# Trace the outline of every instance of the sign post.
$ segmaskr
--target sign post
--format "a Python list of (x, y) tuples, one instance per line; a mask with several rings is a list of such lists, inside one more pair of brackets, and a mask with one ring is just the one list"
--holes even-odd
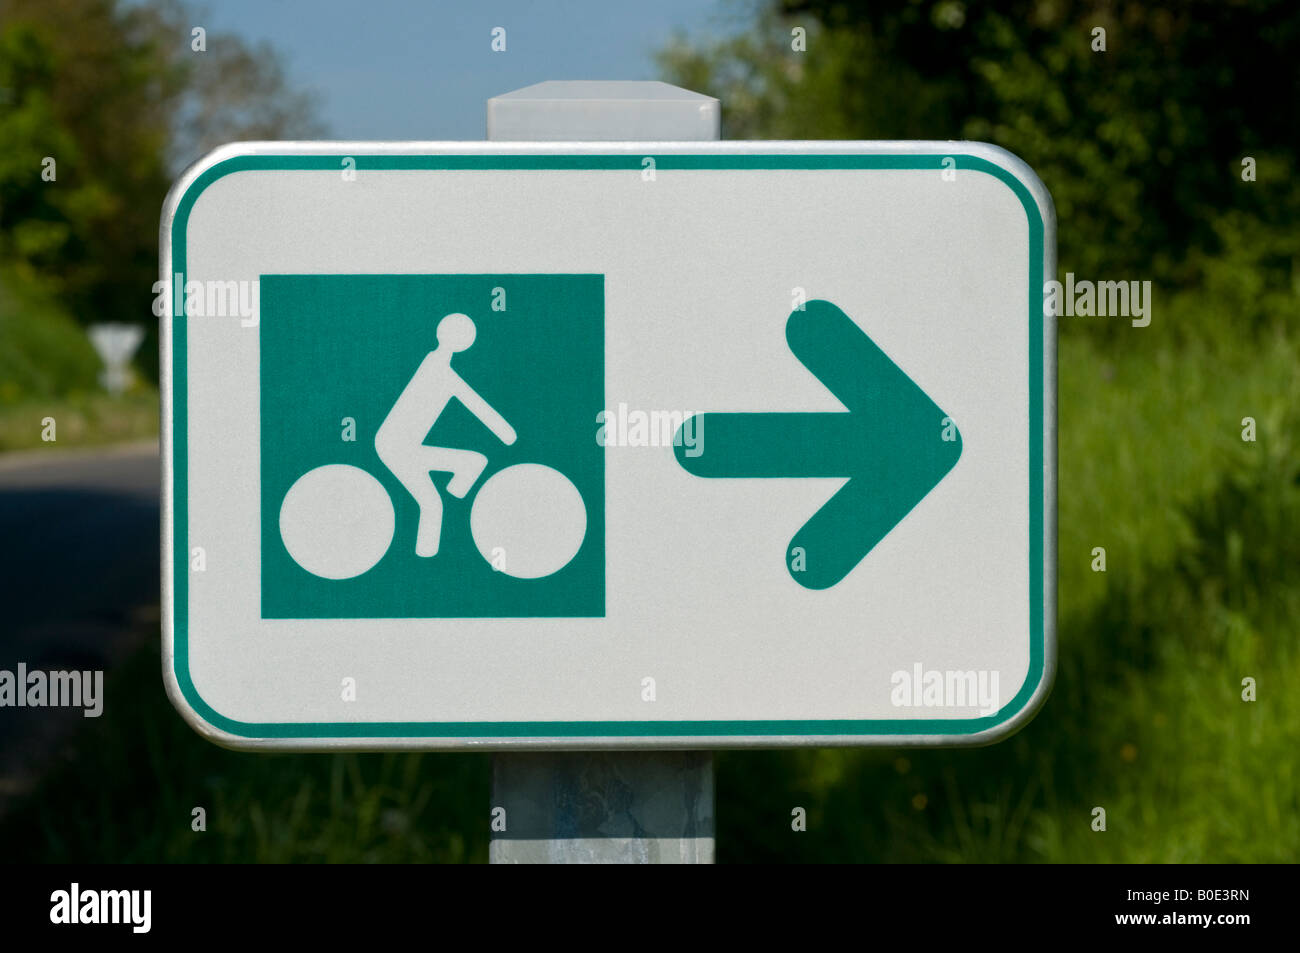
[[(714, 777), (710, 752), (601, 751), (524, 754), (502, 753), (494, 756), (492, 787), (493, 820), (490, 863), (712, 863), (714, 859)], [(706, 141), (720, 138), (719, 100), (656, 82), (545, 82), (488, 100), (486, 109), (489, 141)]]
[(717, 101), (667, 87), (541, 85), (490, 101), (488, 143), (245, 143), (222, 147), (185, 173), (168, 196), (162, 223), (163, 666), (170, 699), (198, 732), (223, 745), (252, 750), (488, 750), (501, 756), (494, 767), (493, 860), (711, 859), (712, 774), (708, 751), (724, 747), (974, 745), (998, 741), (1024, 724), (1048, 695), (1055, 664), (1056, 324), (1042, 289), (1055, 270), (1055, 222), (1050, 197), (1028, 166), (998, 147), (966, 142), (719, 142)]

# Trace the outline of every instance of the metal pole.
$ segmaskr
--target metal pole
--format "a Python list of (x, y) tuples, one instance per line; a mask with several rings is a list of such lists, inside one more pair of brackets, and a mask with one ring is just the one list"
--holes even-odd
[(712, 754), (708, 752), (619, 751), (589, 752), (504, 753), (493, 756), (493, 808), (507, 829), (491, 834), (490, 863), (712, 863), (714, 859), (714, 812)]
[[(496, 754), (493, 765), (490, 863), (712, 863), (714, 859), (714, 787), (712, 754), (708, 752), (602, 751)], [(720, 138), (720, 107), (716, 99), (656, 82), (547, 82), (489, 99), (486, 107), (489, 141), (700, 141)]]

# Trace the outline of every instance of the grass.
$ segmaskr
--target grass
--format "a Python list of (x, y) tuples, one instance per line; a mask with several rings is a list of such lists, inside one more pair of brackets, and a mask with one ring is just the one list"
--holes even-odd
[[(1053, 694), (1033, 723), (1003, 744), (966, 750), (728, 752), (718, 755), (719, 858), (724, 861), (1121, 862), (1293, 862), (1300, 853), (1300, 787), (1294, 752), (1300, 733), (1300, 654), (1295, 636), (1300, 603), (1300, 343), (1281, 335), (1162, 337), (1154, 326), (1106, 349), (1075, 333), (1062, 337), (1060, 352), (1059, 668)], [(483, 755), (254, 755), (223, 751), (194, 736), (163, 698), (155, 644), (111, 677), (108, 698), (131, 698), (88, 727), (70, 755), (0, 827), (0, 850), (11, 860), (481, 861), (486, 857), (489, 759)], [(207, 833), (189, 829), (194, 806), (207, 807)], [(791, 832), (791, 810), (807, 809), (808, 832)], [(1257, 419), (1258, 441), (1241, 440), (1241, 418)], [(1242, 700), (1242, 678), (1256, 679), (1257, 701)], [(1091, 571), (1096, 546), (1107, 551), (1106, 572)], [(1106, 831), (1092, 830), (1095, 807), (1106, 810)]]
[[(138, 389), (117, 397), (102, 393), (87, 393), (68, 397), (25, 401), (10, 405), (0, 405), (0, 452), (41, 448), (62, 448), (102, 446), (158, 436), (159, 410), (157, 393), (151, 389)], [(55, 420), (55, 441), (49, 442), (43, 439), (46, 418)]]
[(0, 268), (0, 405), (13, 403), (25, 398), (39, 398), (96, 388), (100, 361), (84, 331), (35, 281), (8, 265)]
[[(96, 446), (153, 437), (158, 434), (158, 397), (153, 387), (140, 383), (119, 398), (103, 393), (98, 380), (101, 363), (83, 329), (32, 281), (10, 267), (0, 267), (0, 452), (31, 448)], [(55, 441), (44, 440), (47, 417), (55, 420)]]
[[(488, 758), (484, 755), (383, 754), (256, 754), (227, 751), (200, 738), (178, 716), (164, 696), (156, 638), (107, 680), (105, 714), (87, 727), (34, 793), (0, 824), (0, 854), (9, 862), (461, 862), (486, 859), (489, 816)], [(206, 831), (194, 831), (195, 808), (205, 810)]]

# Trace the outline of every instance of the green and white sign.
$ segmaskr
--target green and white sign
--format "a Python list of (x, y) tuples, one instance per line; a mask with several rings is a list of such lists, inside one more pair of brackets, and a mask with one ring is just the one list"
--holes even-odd
[(1047, 694), (1054, 664), (1055, 494), (1055, 321), (1043, 308), (1043, 281), (1054, 273), (1054, 218), (1045, 189), (1023, 164), (998, 148), (972, 143), (703, 143), (693, 144), (256, 144), (222, 148), (183, 175), (164, 208), (160, 309), (164, 400), (164, 670), (171, 699), (200, 732), (227, 746), (284, 748), (593, 747), (987, 743), (1023, 724)]

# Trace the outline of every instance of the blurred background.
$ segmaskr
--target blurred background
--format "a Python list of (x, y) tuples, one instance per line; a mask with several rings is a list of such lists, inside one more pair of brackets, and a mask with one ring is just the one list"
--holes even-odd
[[(1153, 283), (1150, 326), (1116, 318), (1061, 317), (1059, 355), (1059, 667), (1053, 694), (1034, 721), (1007, 742), (977, 750), (736, 752), (717, 755), (718, 856), (720, 861), (1036, 862), (1294, 862), (1300, 854), (1300, 318), (1300, 5), (1284, 0), (1133, 2), (926, 0), (606, 3), (230, 2), (202, 8), (170, 0), (0, 0), (0, 668), (106, 668), (108, 704), (98, 720), (70, 711), (0, 709), (0, 857), (10, 861), (485, 861), (487, 851), (490, 759), (485, 755), (254, 755), (224, 751), (193, 735), (163, 696), (158, 645), (157, 324), (151, 310), (161, 201), (178, 172), (217, 143), (244, 138), (483, 139), (485, 98), (546, 79), (662, 79), (722, 100), (724, 138), (975, 139), (1000, 144), (1029, 162), (1053, 194), (1059, 218), (1059, 276)], [(135, 326), (143, 333), (125, 380), (111, 380), (88, 328), (104, 324)], [(807, 808), (808, 832), (790, 832), (791, 807)], [(208, 832), (191, 831), (192, 807), (206, 807)], [(492, 27), (507, 28), (506, 52), (489, 49)], [(1092, 831), (1093, 807), (1106, 807), (1107, 832)]]

